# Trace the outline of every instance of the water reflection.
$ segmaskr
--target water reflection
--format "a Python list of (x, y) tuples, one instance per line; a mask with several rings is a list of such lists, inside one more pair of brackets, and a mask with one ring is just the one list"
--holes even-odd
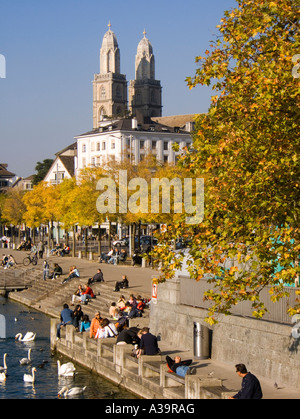
[[(2, 365), (4, 353), (7, 353), (7, 377), (5, 382), (0, 382), (0, 399), (50, 399), (57, 398), (60, 390), (65, 386), (69, 388), (76, 387), (87, 387), (86, 391), (82, 394), (76, 396), (73, 398), (92, 399), (137, 399), (134, 395), (128, 392), (93, 373), (74, 363), (76, 368), (76, 373), (74, 378), (62, 377), (58, 377), (57, 370), (57, 360), (59, 359), (62, 363), (69, 362), (70, 360), (57, 354), (51, 353), (50, 344), (50, 318), (42, 313), (36, 312), (22, 305), (0, 297), (0, 313), (6, 317), (6, 339), (0, 339), (0, 365)], [(15, 335), (20, 332), (24, 335), (29, 331), (36, 333), (36, 337), (34, 341), (30, 342), (21, 342), (15, 340)], [(32, 367), (36, 367), (36, 380), (34, 384), (24, 382), (23, 379), (24, 374), (31, 374)], [(31, 365), (20, 365), (20, 359), (27, 357), (29, 348), (31, 348)]]

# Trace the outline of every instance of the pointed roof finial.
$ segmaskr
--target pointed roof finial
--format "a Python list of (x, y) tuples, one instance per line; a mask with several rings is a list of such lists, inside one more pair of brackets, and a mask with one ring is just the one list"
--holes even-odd
[(147, 33), (145, 28), (143, 33), (144, 37), (145, 39), (146, 37), (146, 35)]
[(108, 26), (109, 30), (111, 30), (111, 25), (112, 27), (110, 20)]

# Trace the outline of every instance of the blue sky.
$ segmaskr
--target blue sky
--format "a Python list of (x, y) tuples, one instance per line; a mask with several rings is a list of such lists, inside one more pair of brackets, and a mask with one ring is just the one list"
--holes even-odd
[(121, 73), (126, 75), (127, 81), (134, 79), (135, 59), (138, 43), (142, 39), (144, 28), (153, 47), (156, 63), (156, 79), (160, 80), (163, 88), (163, 116), (206, 112), (209, 106), (211, 93), (209, 89), (200, 86), (190, 91), (185, 82), (185, 77), (194, 75), (196, 68), (195, 57), (204, 53), (217, 32), (216, 28), (225, 11), (237, 6), (236, 0), (150, 0), (116, 0), (112, 1), (96, 0), (0, 0), (0, 53), (6, 58), (6, 79), (0, 79), (0, 163), (8, 163), (8, 168), (19, 176), (27, 176), (35, 173), (36, 162), (49, 158), (54, 158), (54, 154), (73, 142), (74, 136), (92, 129), (92, 81), (95, 73), (100, 73), (99, 53), (109, 20), (117, 37), (121, 56)]

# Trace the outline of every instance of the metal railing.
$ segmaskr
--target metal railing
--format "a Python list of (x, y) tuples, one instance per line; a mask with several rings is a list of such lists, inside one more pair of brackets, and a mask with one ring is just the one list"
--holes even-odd
[[(263, 317), (263, 320), (266, 320), (283, 324), (291, 324), (292, 320), (291, 316), (289, 315), (287, 311), (289, 307), (293, 307), (296, 303), (297, 296), (296, 292), (300, 288), (292, 287), (284, 287), (283, 291), (287, 291), (289, 293), (289, 297), (284, 297), (275, 303), (271, 301), (269, 292), (272, 286), (266, 286), (260, 293), (260, 299), (265, 305), (268, 311)], [(207, 309), (213, 304), (207, 300), (203, 301), (204, 293), (213, 288), (213, 285), (204, 280), (197, 281), (188, 277), (184, 277), (180, 277), (180, 303), (184, 305)], [(231, 314), (254, 318), (252, 314), (253, 310), (252, 305), (250, 301), (243, 301), (232, 307)]]

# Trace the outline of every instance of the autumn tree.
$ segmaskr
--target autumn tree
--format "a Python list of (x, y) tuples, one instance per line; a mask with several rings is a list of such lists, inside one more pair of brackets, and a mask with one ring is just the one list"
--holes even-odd
[(76, 178), (74, 177), (69, 179), (64, 179), (63, 182), (59, 185), (60, 197), (58, 204), (58, 210), (60, 214), (60, 219), (66, 232), (72, 230), (73, 235), (73, 239), (72, 256), (75, 257), (76, 245), (75, 234), (76, 226), (79, 221), (79, 217), (78, 208), (76, 205), (76, 200), (78, 196), (78, 186), (76, 182)]
[[(14, 226), (14, 227), (19, 226), (19, 241), (20, 243), (21, 225), (24, 220), (24, 216), (26, 209), (26, 207), (23, 201), (23, 197), (25, 192), (17, 189), (9, 189), (5, 195), (5, 199), (3, 203), (2, 217), (5, 222)], [(14, 234), (13, 237), (14, 240)]]
[[(203, 222), (196, 226), (179, 223), (167, 232), (165, 238), (177, 237), (185, 233), (192, 241), (190, 252), (191, 260), (190, 275), (200, 281), (205, 273), (211, 273), (211, 288), (204, 296), (212, 302), (208, 320), (213, 323), (217, 312), (228, 314), (232, 306), (246, 300), (252, 302), (253, 316), (262, 317), (267, 310), (260, 298), (260, 291), (270, 284), (270, 297), (273, 302), (287, 295), (282, 285), (293, 284), (299, 273), (297, 262), (300, 254), (299, 231), (300, 177), (299, 154), (300, 88), (299, 79), (293, 77), (294, 55), (300, 52), (299, 37), (300, 0), (237, 0), (237, 7), (226, 12), (217, 27), (219, 32), (203, 55), (196, 58), (198, 66), (195, 76), (186, 78), (190, 89), (200, 85), (211, 86), (215, 92), (208, 113), (197, 118), (193, 149), (182, 158), (181, 164), (198, 177), (205, 177), (205, 216)], [(176, 256), (165, 270), (162, 280), (174, 274), (174, 269), (180, 266), (182, 258)], [(290, 308), (290, 313), (299, 312), (299, 305)], [(167, 257), (167, 248), (160, 256)]]
[[(33, 187), (35, 188), (25, 193), (23, 197), (23, 201), (26, 207), (26, 210), (24, 214), (24, 221), (26, 225), (32, 229), (38, 228), (42, 224), (46, 224), (47, 222), (45, 210), (45, 205), (43, 197), (43, 193), (45, 186), (42, 182), (37, 185)], [(33, 233), (33, 240), (35, 240), (35, 236)]]
[[(99, 193), (97, 190), (97, 182), (105, 176), (105, 170), (99, 167), (88, 167), (81, 170), (77, 180), (77, 188), (76, 197), (74, 205), (78, 212), (79, 216), (78, 222), (82, 226), (98, 225), (98, 250), (100, 256), (102, 251), (101, 244), (101, 224), (106, 221), (106, 215), (99, 212), (96, 204)], [(87, 257), (87, 238), (86, 236), (85, 244), (86, 248), (85, 252)]]

